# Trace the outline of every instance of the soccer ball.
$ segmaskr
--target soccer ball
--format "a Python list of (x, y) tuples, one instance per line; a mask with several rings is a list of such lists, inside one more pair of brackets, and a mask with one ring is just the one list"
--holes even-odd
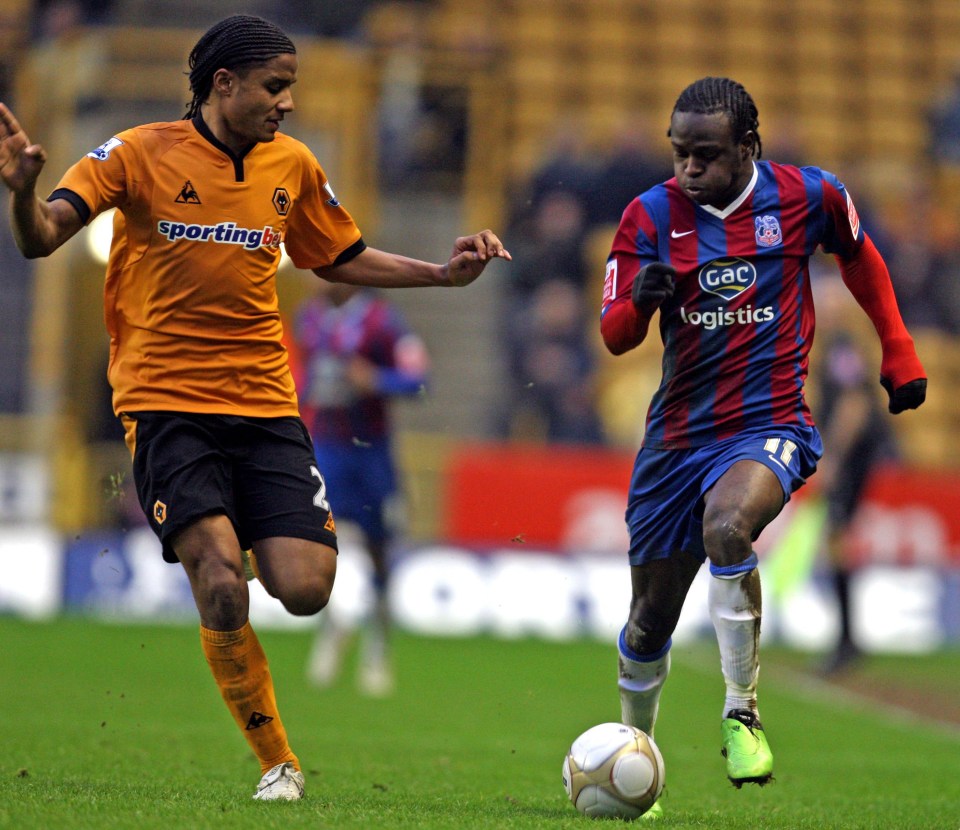
[(562, 778), (565, 789), (571, 801), (579, 811), (590, 817), (616, 817), (630, 819), (637, 818), (650, 809), (662, 792), (665, 776), (663, 759), (659, 749), (652, 738), (638, 728), (620, 723), (603, 723), (589, 729), (575, 740), (563, 762)]

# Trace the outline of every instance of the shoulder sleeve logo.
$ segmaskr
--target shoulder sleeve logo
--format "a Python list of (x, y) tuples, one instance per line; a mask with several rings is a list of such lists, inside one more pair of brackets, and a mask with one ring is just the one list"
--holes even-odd
[(328, 198), (325, 203), (333, 207), (337, 207), (341, 205), (337, 198), (329, 183), (330, 182), (326, 182), (323, 187), (329, 198)]
[(116, 137), (112, 137), (94, 150), (86, 154), (89, 157), (101, 161), (106, 161), (113, 150), (123, 145), (123, 141)]
[(847, 215), (853, 237), (858, 239), (860, 232), (860, 220), (852, 199), (847, 191), (845, 193), (847, 208)]
[(605, 305), (610, 302), (616, 297), (618, 288), (617, 282), (618, 272), (618, 262), (615, 257), (611, 257), (606, 264), (604, 284), (602, 298), (602, 304)]

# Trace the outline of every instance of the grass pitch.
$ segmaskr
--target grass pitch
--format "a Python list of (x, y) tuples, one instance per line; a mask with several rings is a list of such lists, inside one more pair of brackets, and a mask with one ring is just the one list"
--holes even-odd
[[(619, 718), (613, 646), (588, 642), (497, 641), (490, 639), (427, 640), (401, 634), (394, 645), (399, 687), (391, 698), (375, 701), (356, 694), (351, 665), (338, 685), (320, 693), (303, 680), (309, 637), (306, 633), (266, 632), (260, 635), (271, 662), (284, 721), (307, 778), (307, 798), (298, 804), (252, 802), (259, 769), (217, 695), (200, 650), (196, 627), (122, 626), (68, 618), (41, 624), (0, 617), (0, 828), (86, 830), (364, 828), (582, 828), (594, 825), (569, 805), (560, 782), (561, 759), (573, 738), (590, 725)], [(719, 722), (723, 691), (715, 645), (677, 646), (656, 732), (667, 769), (663, 828), (906, 830), (960, 829), (960, 729), (905, 715), (808, 681), (796, 656), (765, 649), (760, 708), (776, 758), (776, 781), (764, 788), (729, 786), (719, 752)], [(952, 652), (924, 658), (873, 658), (864, 677), (891, 672), (933, 690), (960, 694), (960, 654)]]

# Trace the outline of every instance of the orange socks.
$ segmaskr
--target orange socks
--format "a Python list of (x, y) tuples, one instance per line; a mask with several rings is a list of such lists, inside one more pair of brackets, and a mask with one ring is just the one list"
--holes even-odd
[(219, 632), (200, 626), (201, 644), (208, 663), (227, 706), (260, 762), (262, 773), (279, 764), (289, 761), (299, 770), (301, 765), (290, 748), (277, 708), (273, 684), (265, 654), (249, 621), (238, 631)]

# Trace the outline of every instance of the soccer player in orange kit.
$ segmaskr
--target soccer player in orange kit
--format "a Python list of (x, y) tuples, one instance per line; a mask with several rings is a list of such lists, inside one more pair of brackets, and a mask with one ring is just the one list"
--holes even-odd
[(241, 552), (251, 548), (263, 585), (294, 615), (314, 615), (327, 604), (336, 572), (336, 531), (324, 481), (302, 420), (284, 346), (275, 280), (283, 243), (294, 264), (332, 282), (385, 287), (463, 286), (477, 278), (493, 258), (511, 259), (496, 235), (488, 230), (458, 239), (446, 264), (433, 264), (366, 247), (354, 220), (338, 201), (321, 166), (306, 146), (280, 131), (281, 123), (294, 108), (292, 90), (299, 69), (294, 44), (277, 26), (256, 16), (234, 15), (215, 24), (198, 40), (189, 57), (192, 100), (184, 120), (138, 126), (117, 134), (71, 167), (46, 201), (37, 197), (35, 184), (47, 157), (41, 145), (32, 143), (9, 109), (0, 103), (0, 177), (11, 193), (11, 222), (18, 247), (28, 259), (51, 254), (103, 210), (118, 208), (105, 286), (105, 317), (111, 342), (108, 372), (115, 411), (124, 423), (140, 503), (162, 543), (164, 559), (183, 564), (200, 614), (200, 642), (223, 699), (259, 760), (262, 777), (253, 798), (295, 800), (303, 795), (303, 774), (282, 725), (267, 660), (248, 619), (249, 596)]

